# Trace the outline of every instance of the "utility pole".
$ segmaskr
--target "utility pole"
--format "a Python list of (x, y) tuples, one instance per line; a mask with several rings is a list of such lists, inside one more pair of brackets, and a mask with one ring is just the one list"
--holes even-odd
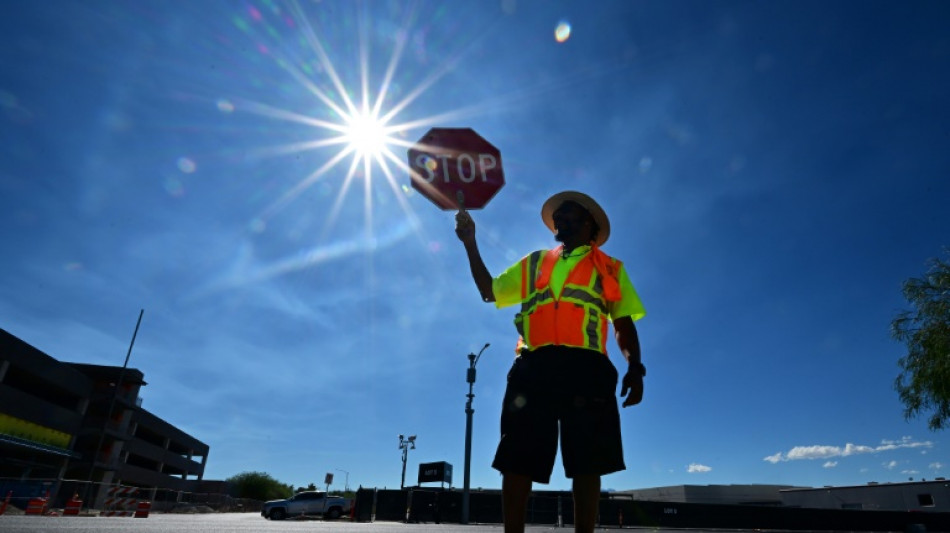
[(401, 489), (404, 489), (405, 483), (406, 466), (408, 455), (408, 451), (415, 448), (416, 435), (410, 435), (407, 439), (401, 433), (399, 436), (399, 447), (402, 451), (402, 466)]
[(464, 479), (462, 505), (462, 511), (461, 524), (468, 524), (469, 520), (470, 502), (470, 480), (471, 450), (473, 415), (474, 411), (472, 403), (474, 397), (473, 386), (476, 380), (476, 365), (481, 355), (490, 344), (486, 343), (477, 356), (473, 353), (468, 354), (469, 366), (467, 373), (467, 382), (469, 386), (465, 411), (466, 415), (465, 453), (464, 462)]

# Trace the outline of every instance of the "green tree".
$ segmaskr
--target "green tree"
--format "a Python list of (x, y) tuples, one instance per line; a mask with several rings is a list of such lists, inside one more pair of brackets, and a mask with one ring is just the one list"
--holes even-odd
[(268, 474), (263, 472), (244, 472), (226, 479), (230, 484), (231, 495), (235, 497), (252, 499), (265, 501), (290, 497), (293, 493), (293, 486), (281, 483)]
[[(912, 306), (912, 310), (902, 312), (892, 321), (891, 328), (892, 336), (906, 346), (907, 354), (898, 361), (902, 372), (895, 381), (895, 387), (904, 406), (904, 414), (907, 419), (929, 414), (928, 427), (934, 431), (943, 429), (950, 420), (950, 260), (935, 258), (930, 261), (931, 268), (923, 277), (906, 280), (903, 286), (903, 295)], [(950, 254), (950, 248), (944, 252)]]

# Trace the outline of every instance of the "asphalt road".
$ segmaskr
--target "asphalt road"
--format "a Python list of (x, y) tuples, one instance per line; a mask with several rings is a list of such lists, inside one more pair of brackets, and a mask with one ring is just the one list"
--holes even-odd
[[(153, 514), (146, 518), (88, 517), (68, 517), (9, 515), (0, 516), (0, 531), (18, 533), (52, 533), (56, 532), (85, 533), (115, 532), (128, 533), (243, 533), (278, 531), (282, 533), (308, 533), (331, 532), (354, 533), (407, 533), (419, 531), (426, 533), (503, 533), (502, 525), (414, 524), (391, 522), (355, 523), (349, 521), (295, 520), (273, 521), (263, 519), (258, 513), (228, 513), (222, 514), (180, 515), (174, 514)], [(528, 526), (528, 533), (570, 533), (573, 528), (558, 528), (547, 526)], [(653, 528), (625, 529), (629, 531), (661, 531)], [(704, 530), (690, 529), (689, 533), (703, 533)], [(615, 528), (599, 530), (605, 532), (617, 532)], [(728, 530), (716, 530), (717, 533), (723, 533)]]

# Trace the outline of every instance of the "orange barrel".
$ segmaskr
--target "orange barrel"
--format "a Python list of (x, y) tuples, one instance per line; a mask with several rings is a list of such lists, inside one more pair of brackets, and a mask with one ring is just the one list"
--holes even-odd
[(151, 507), (151, 502), (147, 501), (139, 501), (134, 515), (135, 518), (147, 518), (149, 514)]
[(27, 507), (25, 513), (27, 515), (41, 515), (45, 512), (47, 500), (45, 498), (35, 497), (30, 499)]
[(63, 516), (78, 516), (83, 502), (74, 496), (73, 498), (66, 502), (66, 505), (63, 512)]

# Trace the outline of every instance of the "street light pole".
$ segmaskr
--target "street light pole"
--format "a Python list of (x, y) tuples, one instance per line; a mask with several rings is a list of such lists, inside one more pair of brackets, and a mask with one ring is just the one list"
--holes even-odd
[(466, 417), (465, 451), (464, 464), (464, 479), (462, 505), (462, 511), (461, 524), (468, 524), (469, 520), (470, 502), (470, 480), (471, 450), (473, 415), (474, 411), (472, 403), (474, 397), (473, 386), (476, 380), (476, 365), (481, 355), (490, 344), (486, 343), (477, 356), (473, 353), (468, 354), (469, 364), (466, 381), (469, 385), (469, 390), (465, 409)]
[(348, 480), (349, 472), (345, 470), (338, 468), (335, 470), (345, 473), (345, 479), (344, 493), (345, 495), (348, 491)]
[(399, 436), (399, 447), (402, 451), (402, 466), (401, 489), (404, 489), (405, 482), (406, 465), (408, 456), (408, 451), (411, 449), (415, 449), (415, 445), (416, 435), (410, 435), (407, 439), (401, 433)]

